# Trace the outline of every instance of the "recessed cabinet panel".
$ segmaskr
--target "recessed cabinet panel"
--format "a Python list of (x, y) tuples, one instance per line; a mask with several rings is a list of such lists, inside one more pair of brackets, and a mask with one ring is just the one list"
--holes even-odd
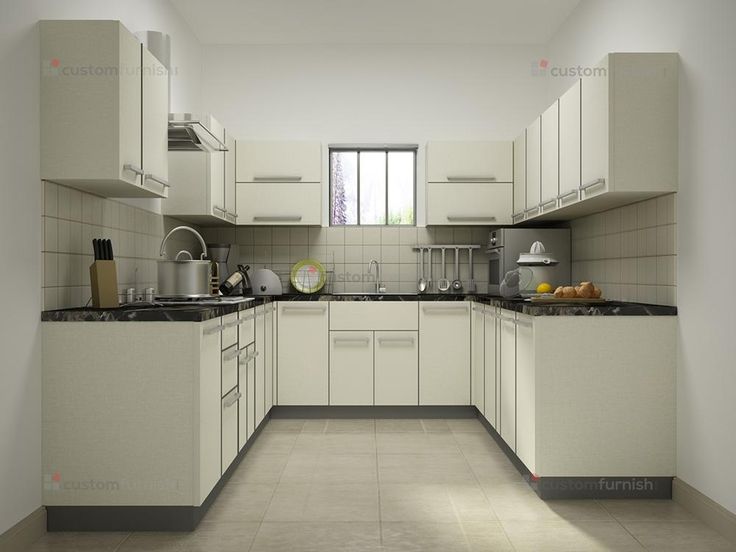
[(514, 315), (512, 311), (501, 310), (499, 319), (500, 329), (500, 409), (498, 423), (499, 434), (512, 450), (516, 451), (516, 328)]
[(514, 159), (513, 198), (513, 216), (514, 222), (523, 218), (526, 207), (526, 148), (527, 132), (525, 129), (520, 136), (515, 139), (513, 143)]
[(496, 307), (486, 308), (484, 318), (484, 344), (485, 348), (484, 363), (484, 382), (485, 390), (484, 397), (485, 401), (483, 413), (487, 421), (498, 431), (498, 424), (499, 388), (498, 384), (499, 378), (499, 356), (498, 337), (499, 327)]
[(486, 225), (507, 224), (511, 223), (513, 184), (509, 183), (482, 183), (472, 182), (456, 183), (427, 183), (427, 225)]
[(541, 115), (541, 186), (540, 211), (556, 206), (559, 189), (559, 106), (557, 100)]
[(538, 207), (541, 200), (541, 117), (538, 117), (527, 129), (526, 177), (526, 209), (529, 214), (534, 214)]
[(330, 331), (330, 405), (373, 405), (373, 385), (374, 343), (372, 331)]
[(471, 359), (472, 367), (471, 379), (472, 387), (472, 403), (480, 412), (484, 412), (485, 408), (484, 360), (485, 351), (484, 342), (484, 307), (474, 304), (472, 316), (472, 355)]
[(426, 150), (427, 166), (427, 182), (512, 182), (513, 175), (511, 142), (429, 142)]
[(239, 141), (237, 150), (236, 171), (237, 182), (288, 182), (317, 183), (321, 182), (322, 162), (322, 147), (320, 142)]
[(376, 331), (375, 336), (375, 405), (418, 405), (418, 384), (419, 380), (418, 359), (418, 333), (414, 331)]
[(581, 149), (581, 129), (580, 125), (581, 91), (581, 85), (579, 79), (571, 88), (560, 97), (559, 102), (559, 192), (561, 205), (575, 200), (580, 184), (580, 177), (581, 163), (580, 159)]
[(322, 188), (321, 183), (294, 183), (275, 182), (271, 183), (237, 183), (237, 209), (239, 225), (265, 225), (269, 226), (282, 225), (296, 226), (301, 225), (317, 225), (321, 224)]

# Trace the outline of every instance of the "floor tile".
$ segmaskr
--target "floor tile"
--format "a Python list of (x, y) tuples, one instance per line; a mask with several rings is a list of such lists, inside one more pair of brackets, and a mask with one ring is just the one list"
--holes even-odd
[(250, 450), (243, 459), (229, 480), (228, 485), (244, 483), (278, 483), (285, 466), (289, 457), (289, 454), (250, 454)]
[(375, 420), (371, 419), (331, 419), (327, 421), (326, 433), (375, 433)]
[(203, 521), (208, 523), (235, 522), (260, 522), (269, 506), (276, 487), (275, 483), (248, 483), (236, 485), (226, 485), (208, 511)]
[(381, 483), (380, 488), (380, 495), (381, 517), (382, 522), (395, 521), (430, 522), (446, 523), (458, 521), (453, 504), (448, 493), (446, 486), (441, 484), (408, 484), (404, 483), (386, 484)]
[(482, 522), (495, 521), (497, 518), (485, 494), (479, 485), (475, 484), (448, 484), (447, 488), (448, 494), (455, 510), (456, 515), (461, 522)]
[(265, 427), (263, 431), (266, 433), (271, 433), (275, 432), (298, 433), (302, 431), (306, 420), (292, 419), (271, 419)]
[(255, 538), (250, 552), (284, 552), (288, 551), (309, 552), (341, 552), (345, 551), (358, 552), (379, 552), (380, 548), (380, 529), (378, 523), (354, 522), (344, 523), (311, 523), (307, 522), (293, 523), (273, 523), (267, 522), (262, 524)]
[(425, 431), (421, 420), (417, 419), (376, 419), (376, 433), (402, 433), (413, 432), (424, 433)]
[(134, 533), (118, 548), (119, 552), (207, 552), (215, 550), (221, 552), (245, 552), (249, 550), (260, 524), (256, 522), (239, 522), (235, 523), (203, 523), (192, 533), (162, 533), (148, 532)]
[(661, 551), (666, 552), (707, 552), (736, 551), (736, 547), (719, 534), (699, 521), (629, 521), (623, 522), (623, 526), (648, 550), (655, 552)]
[(324, 419), (309, 419), (304, 421), (302, 428), (302, 433), (324, 433), (327, 426), (328, 420)]
[(484, 454), (489, 452), (494, 453), (503, 453), (492, 437), (485, 432), (457, 432), (453, 431), (453, 435), (458, 446), (463, 453), (468, 454)]
[(29, 552), (99, 552), (114, 551), (125, 540), (130, 537), (128, 533), (95, 533), (63, 532), (54, 532), (52, 533), (47, 533), (29, 548)]
[(447, 433), (451, 432), (451, 430), (447, 420), (443, 419), (422, 419), (421, 421), (424, 428), (425, 432), (430, 433)]
[(505, 454), (488, 451), (482, 454), (477, 453), (464, 455), (473, 472), (479, 481), (493, 483), (500, 480), (517, 481), (522, 480), (522, 476)]
[(316, 484), (348, 484), (348, 483), (377, 485), (378, 481), (377, 460), (375, 453), (367, 454), (333, 454), (325, 453), (320, 456), (314, 469), (312, 481)]
[(358, 484), (326, 485), (316, 484), (311, 487), (303, 514), (302, 520), (306, 521), (335, 522), (361, 522), (374, 521), (379, 522), (379, 508), (378, 487), (376, 483), (363, 485)]
[(453, 433), (465, 433), (470, 432), (483, 434), (490, 438), (485, 428), (478, 419), (474, 418), (472, 419), (453, 419), (447, 420), (448, 425)]
[(502, 525), (514, 548), (519, 552), (586, 552), (610, 550), (621, 551), (644, 551), (643, 547), (616, 521), (503, 521)]
[(622, 522), (627, 521), (692, 521), (695, 519), (690, 513), (677, 503), (671, 500), (648, 500), (622, 499), (620, 500), (600, 500), (599, 503), (604, 508), (616, 519)]
[(501, 523), (497, 521), (472, 521), (474, 522), (463, 521), (461, 523), (468, 545), (468, 549), (472, 552), (508, 552), (513, 551), (513, 547)]
[(309, 494), (311, 484), (298, 484), (280, 483), (276, 489), (263, 519), (269, 522), (299, 522), (303, 520), (304, 512)]
[(271, 455), (278, 454), (289, 454), (292, 450), (297, 439), (300, 434), (296, 433), (292, 433), (264, 432), (258, 436), (248, 453), (252, 455), (267, 454)]
[(460, 451), (451, 433), (407, 433), (377, 433), (376, 437), (377, 449), (379, 454), (431, 454), (436, 455), (455, 454), (459, 454)]
[(381, 527), (382, 542), (385, 552), (408, 552), (412, 551), (431, 552), (444, 552), (467, 551), (468, 545), (462, 527), (458, 522), (442, 523), (414, 522), (382, 522)]
[(378, 475), (380, 483), (473, 483), (477, 481), (470, 467), (461, 455), (402, 454), (388, 454), (384, 455), (378, 454)]

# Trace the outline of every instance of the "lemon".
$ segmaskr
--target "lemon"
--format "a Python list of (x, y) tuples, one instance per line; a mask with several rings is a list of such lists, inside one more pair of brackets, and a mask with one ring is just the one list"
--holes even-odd
[(546, 282), (542, 282), (537, 286), (536, 291), (536, 292), (541, 294), (546, 293), (551, 293), (553, 290), (552, 286), (548, 283)]

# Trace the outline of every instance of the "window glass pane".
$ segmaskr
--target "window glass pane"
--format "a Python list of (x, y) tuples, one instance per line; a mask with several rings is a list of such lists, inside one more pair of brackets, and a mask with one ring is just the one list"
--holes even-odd
[(414, 185), (415, 153), (410, 151), (396, 151), (388, 153), (388, 224), (397, 224), (414, 225)]
[(361, 151), (360, 156), (360, 225), (386, 224), (386, 153), (382, 151)]
[(331, 225), (354, 225), (358, 224), (357, 207), (358, 180), (357, 167), (358, 152), (331, 152), (331, 159)]

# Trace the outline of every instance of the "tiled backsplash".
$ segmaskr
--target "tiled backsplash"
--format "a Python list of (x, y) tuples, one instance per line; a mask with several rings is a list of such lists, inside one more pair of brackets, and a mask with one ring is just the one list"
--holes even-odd
[(677, 258), (676, 229), (676, 194), (671, 194), (577, 219), (571, 222), (572, 234), (572, 274), (575, 281), (590, 280), (600, 284), (606, 298), (671, 305), (676, 305), (676, 266)]
[[(439, 244), (480, 245), (482, 249), (474, 251), (474, 276), (479, 292), (487, 290), (488, 274), (488, 259), (485, 253), (489, 229), (485, 227), (440, 227), (432, 228), (398, 227), (279, 227), (202, 228), (208, 242), (237, 244), (237, 250), (231, 251), (230, 264), (247, 264), (254, 268), (268, 267), (281, 276), (285, 291), (289, 289), (289, 271), (294, 263), (305, 258), (314, 258), (324, 263), (327, 270), (332, 270), (330, 292), (362, 292), (375, 290), (375, 276), (366, 272), (371, 258), (381, 262), (381, 275), (388, 292), (416, 292), (419, 275), (419, 253), (411, 248), (418, 244)], [(467, 250), (460, 250), (460, 277), (466, 283), (470, 277)], [(433, 291), (440, 276), (440, 251), (433, 253)], [(446, 252), (448, 279), (453, 280), (454, 248)]]
[[(89, 265), (93, 262), (92, 238), (107, 238), (112, 240), (118, 273), (118, 284), (122, 300), (125, 289), (133, 287), (139, 292), (149, 287), (156, 287), (156, 262), (164, 233), (180, 222), (155, 213), (51, 183), (44, 182), (44, 207), (41, 222), (43, 226), (43, 245), (42, 249), (44, 270), (43, 291), (44, 309), (65, 308), (85, 305), (90, 299)], [(194, 244), (189, 233), (178, 233), (170, 241), (172, 251), (192, 248)]]

